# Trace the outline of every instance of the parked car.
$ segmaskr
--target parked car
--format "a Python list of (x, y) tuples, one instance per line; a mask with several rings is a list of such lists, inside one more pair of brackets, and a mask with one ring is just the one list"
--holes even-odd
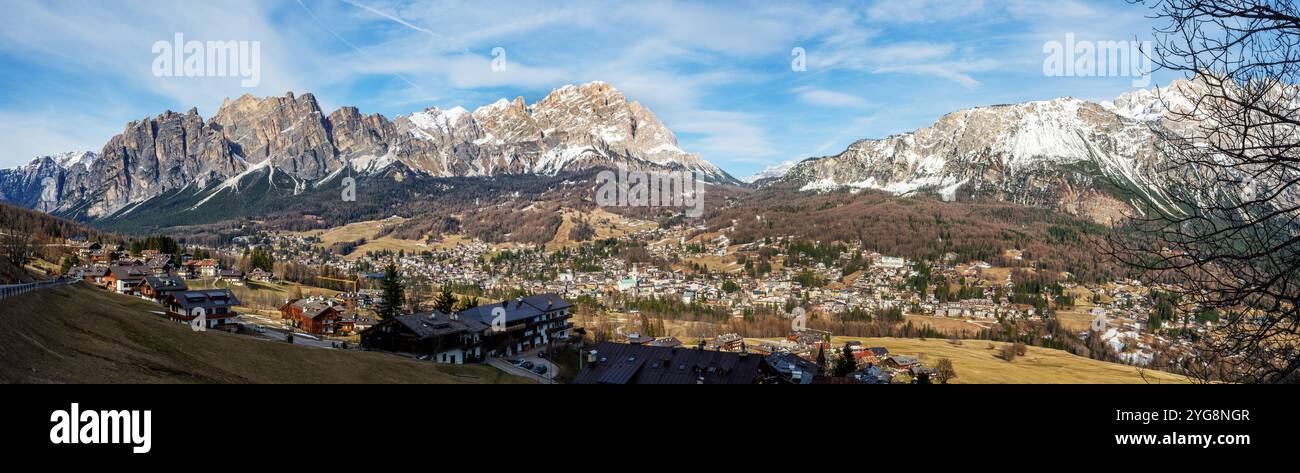
[(524, 361), (518, 365), (522, 368), (527, 369), (531, 369), (535, 366), (532, 362), (528, 361)]
[(548, 370), (547, 366), (539, 364), (535, 366), (532, 370), (535, 373), (541, 375), (545, 374)]
[(545, 359), (547, 355), (546, 350), (542, 349), (544, 350), (540, 350), (537, 354), (537, 357), (540, 358)]

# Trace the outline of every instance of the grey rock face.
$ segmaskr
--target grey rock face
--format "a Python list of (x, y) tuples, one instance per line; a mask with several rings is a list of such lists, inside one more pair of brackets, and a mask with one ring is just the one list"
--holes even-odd
[(326, 179), (347, 167), (356, 172), (380, 172), (395, 162), (431, 176), (490, 176), (500, 174), (552, 173), (621, 164), (642, 168), (696, 170), (713, 182), (735, 182), (727, 173), (677, 146), (675, 136), (648, 110), (605, 83), (596, 83), (559, 88), (531, 107), (521, 98), (499, 101), (471, 112), (458, 107), (447, 111), (434, 108), (389, 120), (380, 114), (364, 115), (354, 107), (343, 107), (326, 116), (312, 94), (259, 98), (248, 95), (226, 100), (216, 114), (206, 122), (194, 108), (183, 114), (171, 112), (129, 123), (121, 133), (111, 138), (98, 155), (72, 164), (72, 158), (50, 157), (16, 169), (0, 170), (0, 199), (47, 211), (62, 211), (94, 218), (108, 217), (161, 194), (191, 186), (203, 188), (265, 164), (287, 175), (303, 186)]

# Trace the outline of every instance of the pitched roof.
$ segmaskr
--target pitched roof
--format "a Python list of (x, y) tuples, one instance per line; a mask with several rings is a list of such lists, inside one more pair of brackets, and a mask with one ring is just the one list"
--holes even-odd
[(763, 359), (771, 369), (788, 380), (793, 380), (793, 374), (796, 370), (800, 372), (800, 384), (811, 384), (814, 377), (819, 374), (820, 370), (818, 365), (794, 354), (784, 353), (771, 353)]
[(696, 384), (702, 380), (704, 384), (753, 384), (757, 379), (762, 358), (756, 355), (742, 355), (738, 353), (681, 348), (659, 347), (601, 342), (596, 347), (596, 363), (588, 364), (575, 380), (574, 384)]
[(509, 300), (499, 303), (485, 304), (463, 311), (459, 315), (466, 319), (475, 319), (484, 324), (491, 325), (496, 316), (494, 312), (500, 310), (505, 316), (505, 324), (507, 324), (540, 316), (544, 313), (535, 307), (518, 300)]
[(182, 278), (170, 275), (155, 276), (151, 275), (144, 278), (145, 282), (156, 291), (188, 291), (188, 286)]
[(334, 308), (327, 300), (313, 299), (301, 299), (290, 303), (301, 310), (303, 315), (309, 318), (314, 319)]
[(452, 319), (447, 315), (437, 311), (433, 311), (428, 313), (403, 315), (395, 318), (396, 322), (404, 326), (414, 333), (421, 339), (436, 337), (460, 333), (469, 333), (480, 332), (488, 328), (488, 325), (482, 323), (475, 319), (459, 317)]
[(210, 290), (188, 291), (175, 293), (170, 296), (170, 300), (184, 309), (188, 310), (197, 307), (209, 308), (232, 307), (241, 303), (232, 292), (227, 289), (220, 290)]
[(113, 276), (119, 280), (141, 280), (144, 278), (145, 274), (142, 268), (138, 266), (116, 265), (109, 266), (109, 271)]

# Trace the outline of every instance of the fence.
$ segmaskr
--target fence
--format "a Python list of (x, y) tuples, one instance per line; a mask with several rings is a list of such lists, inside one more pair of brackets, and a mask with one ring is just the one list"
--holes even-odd
[(31, 283), (0, 286), (0, 299), (4, 299), (10, 297), (19, 295), (38, 290), (61, 286), (73, 283), (80, 281), (75, 278), (71, 278), (61, 277), (61, 278)]

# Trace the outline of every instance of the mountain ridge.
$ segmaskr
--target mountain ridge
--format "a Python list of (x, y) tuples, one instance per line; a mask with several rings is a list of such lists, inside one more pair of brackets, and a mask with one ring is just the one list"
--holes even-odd
[(1127, 212), (1142, 205), (1164, 206), (1159, 143), (1155, 128), (1171, 126), (1165, 106), (1186, 107), (1200, 90), (1198, 81), (1178, 80), (1166, 87), (1129, 92), (1111, 101), (1090, 101), (1068, 97), (970, 108), (945, 114), (927, 127), (878, 139), (857, 140), (839, 154), (804, 159), (785, 170), (775, 169), (754, 181), (759, 186), (786, 184), (808, 191), (876, 189), (899, 195), (936, 194), (945, 201), (963, 197), (986, 197), (1001, 201), (1054, 208), (1110, 226), (1123, 221)]
[(221, 183), (265, 163), (285, 173), (301, 188), (348, 173), (379, 173), (399, 162), (406, 170), (434, 177), (492, 176), (502, 174), (545, 174), (621, 165), (641, 169), (697, 171), (706, 182), (734, 184), (739, 182), (723, 170), (678, 146), (675, 135), (647, 108), (627, 98), (613, 86), (599, 81), (557, 88), (534, 104), (528, 105), (521, 96), (511, 101), (503, 99), (470, 111), (460, 107), (444, 110), (434, 107), (390, 119), (378, 113), (363, 115), (356, 107), (344, 106), (326, 115), (312, 93), (259, 97), (249, 94), (224, 100), (218, 111), (206, 121), (194, 107), (184, 113), (170, 111), (128, 123), (122, 132), (109, 139), (100, 152), (37, 160), (25, 166), (0, 171), (0, 199), (53, 213), (76, 214), (89, 219), (104, 218), (163, 194), (191, 187), (204, 188)]

